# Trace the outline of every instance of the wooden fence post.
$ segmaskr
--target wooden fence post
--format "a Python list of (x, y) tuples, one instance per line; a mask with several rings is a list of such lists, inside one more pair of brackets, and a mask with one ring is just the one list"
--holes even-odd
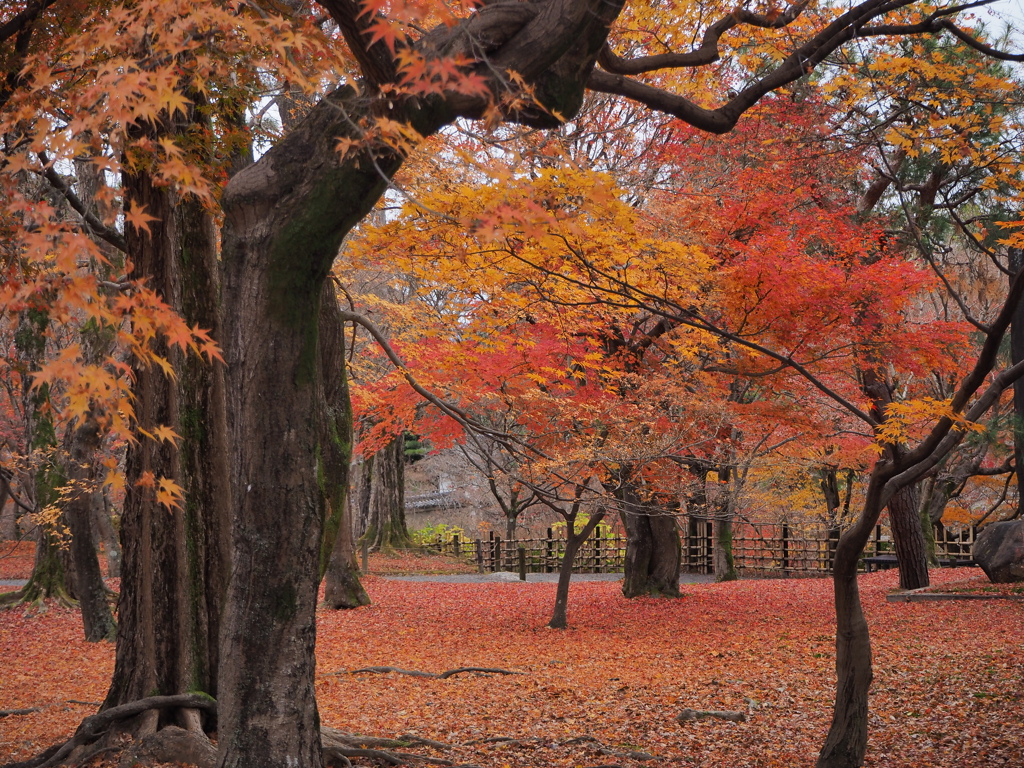
[(452, 540), (453, 552), (456, 558), (460, 557), (461, 553), (460, 540), (458, 534), (453, 534)]
[(519, 577), (521, 581), (526, 581), (526, 549), (523, 545), (518, 548), (518, 565)]
[(476, 558), (478, 565), (478, 573), (484, 573), (484, 559), (483, 548), (481, 539), (477, 538), (475, 541), (476, 554)]
[(549, 527), (547, 530), (546, 546), (545, 551), (545, 572), (549, 573), (553, 572), (553, 568), (551, 564), (553, 562), (554, 552), (553, 529)]
[(782, 565), (784, 574), (790, 570), (789, 534), (789, 529), (788, 524), (784, 522), (782, 525), (781, 534), (782, 542)]

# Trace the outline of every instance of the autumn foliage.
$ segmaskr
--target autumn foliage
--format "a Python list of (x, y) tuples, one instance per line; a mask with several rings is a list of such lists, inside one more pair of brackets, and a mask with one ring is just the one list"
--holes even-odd
[[(450, 750), (416, 752), (492, 768), (539, 766), (644, 765), (650, 762), (599, 753), (601, 747), (620, 753), (645, 752), (679, 766), (788, 768), (811, 764), (828, 723), (834, 646), (829, 582), (822, 580), (776, 580), (685, 586), (681, 601), (624, 600), (614, 583), (581, 583), (573, 586), (574, 622), (565, 633), (545, 629), (554, 587), (549, 584), (440, 584), (399, 582), (373, 576), (365, 581), (374, 605), (356, 612), (322, 611), (318, 617), (317, 697), (324, 725), (359, 734), (392, 737), (408, 733), (454, 745)], [(883, 596), (895, 586), (895, 571), (863, 578), (863, 595), (875, 636), (876, 670), (868, 766), (895, 768), (1010, 766), (1021, 763), (1023, 665), (1011, 639), (1024, 631), (1024, 618), (1017, 604), (990, 602), (888, 604)], [(55, 608), (41, 615), (18, 611), (6, 614), (0, 632), (5, 673), (0, 677), (0, 698), (7, 709), (40, 707), (40, 712), (0, 718), (0, 758), (22, 759), (71, 734), (81, 718), (96, 708), (86, 703), (102, 700), (113, 662), (113, 646), (82, 643), (77, 613)], [(433, 672), (469, 665), (506, 668), (523, 674), (511, 676), (456, 676), (444, 681), (389, 674), (346, 674), (349, 670), (382, 665)], [(745, 711), (749, 718), (744, 724), (709, 720), (679, 724), (674, 719), (683, 708)], [(962, 572), (938, 572), (936, 582), (965, 578)], [(583, 735), (596, 740), (564, 744)], [(498, 736), (517, 742), (487, 742)]]

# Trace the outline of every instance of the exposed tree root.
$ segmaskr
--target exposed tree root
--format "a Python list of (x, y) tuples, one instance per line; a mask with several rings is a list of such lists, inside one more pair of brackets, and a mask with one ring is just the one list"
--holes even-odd
[(169, 708), (188, 708), (199, 709), (210, 712), (216, 712), (216, 703), (212, 698), (199, 694), (182, 694), (184, 695), (150, 697), (106, 710), (97, 714), (84, 718), (73, 737), (57, 747), (55, 751), (48, 750), (37, 757), (23, 763), (8, 764), (2, 768), (50, 768), (62, 762), (78, 747), (89, 745), (101, 737), (113, 723), (133, 717), (150, 710)]
[(45, 601), (52, 598), (62, 607), (73, 609), (78, 607), (78, 601), (70, 597), (63, 587), (52, 587), (46, 590), (31, 580), (19, 590), (0, 594), (0, 607), (11, 608), (22, 606), (30, 606), (43, 612), (46, 608)]
[(335, 675), (369, 673), (377, 673), (381, 674), (392, 673), (407, 675), (416, 677), (436, 679), (447, 679), (457, 674), (468, 673), (514, 675), (521, 675), (521, 672), (497, 668), (465, 667), (448, 670), (442, 673), (434, 673), (412, 670), (406, 670), (395, 667), (385, 666), (373, 666), (347, 671), (343, 670), (333, 673)]
[(13, 715), (25, 715), (41, 711), (42, 708), (38, 707), (32, 707), (34, 708), (20, 709), (0, 710), (0, 718), (2, 718)]
[[(109, 728), (118, 722), (160, 709), (170, 708), (216, 713), (216, 701), (201, 694), (151, 697), (114, 708), (85, 718), (72, 738), (27, 761), (5, 765), (0, 768), (51, 768), (59, 764), (80, 765), (102, 754), (122, 750), (121, 764), (187, 763), (205, 768), (215, 768), (217, 752), (201, 731), (197, 733), (175, 726), (169, 726), (154, 732), (135, 742), (111, 743), (111, 738), (100, 740), (107, 733), (115, 740), (120, 736)], [(371, 761), (376, 765), (403, 765), (418, 764), (448, 768), (482, 768), (475, 763), (463, 762), (461, 753), (475, 746), (550, 748), (586, 745), (591, 751), (616, 758), (643, 761), (661, 760), (657, 756), (637, 751), (621, 751), (605, 745), (593, 736), (584, 735), (554, 743), (538, 737), (491, 736), (460, 744), (450, 744), (410, 734), (389, 738), (361, 736), (322, 726), (321, 733), (324, 764), (330, 767), (353, 768)], [(444, 757), (418, 754), (405, 751), (408, 747), (422, 747), (446, 753)], [(606, 763), (585, 768), (626, 768), (619, 763)], [(42, 708), (29, 710), (10, 710), (7, 714), (26, 714)]]
[(747, 718), (745, 713), (741, 711), (718, 711), (696, 710), (687, 708), (681, 711), (676, 720), (680, 723), (708, 718), (714, 718), (737, 722), (745, 722)]

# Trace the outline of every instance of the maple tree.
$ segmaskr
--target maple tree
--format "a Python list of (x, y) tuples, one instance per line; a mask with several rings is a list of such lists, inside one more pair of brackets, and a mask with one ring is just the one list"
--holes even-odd
[[(969, 46), (994, 52), (954, 23), (955, 9), (914, 11), (912, 3), (869, 0), (846, 9), (802, 4), (760, 12), (674, 3), (642, 8), (582, 0), (492, 4), (477, 10), (388, 5), (324, 1), (324, 28), (286, 4), (283, 16), (256, 3), (53, 4), (42, 0), (16, 6), (3, 23), (5, 174), (43, 172), (80, 154), (122, 176), (124, 231), (116, 216), (80, 211), (80, 222), (56, 226), (45, 207), (32, 212), (17, 201), (12, 211), (27, 252), (41, 262), (54, 252), (61, 279), (78, 274), (76, 251), (100, 260), (88, 231), (130, 255), (135, 278), (145, 277), (190, 322), (177, 324), (169, 313), (159, 333), (168, 345), (201, 346), (188, 307), (212, 315), (205, 326), (223, 343), (227, 365), (181, 377), (194, 397), (142, 365), (134, 366), (141, 429), (154, 433), (164, 412), (187, 415), (220, 443), (206, 448), (182, 484), (173, 468), (183, 459), (170, 443), (142, 442), (129, 460), (127, 518), (137, 548), (126, 547), (119, 656), (108, 704), (141, 699), (156, 685), (164, 693), (203, 688), (217, 693), (221, 765), (321, 764), (313, 674), (314, 606), (324, 547), (324, 506), (316, 470), (322, 420), (318, 387), (317, 341), (323, 283), (343, 237), (367, 215), (415, 143), (461, 117), (553, 127), (577, 112), (586, 88), (629, 98), (710, 131), (725, 132), (764, 95), (799, 79), (853, 38), (950, 33)], [(244, 111), (261, 87), (261, 68), (320, 97), (306, 116), (248, 167)], [(127, 343), (142, 361), (168, 362), (144, 313), (137, 313)], [(822, 765), (856, 764), (863, 753), (862, 718), (846, 729), (837, 717), (836, 738), (851, 745), (840, 758), (822, 756)], [(151, 477), (169, 503), (180, 486), (187, 514), (168, 516), (136, 481)], [(186, 618), (202, 651), (190, 659), (168, 630)], [(197, 523), (218, 553), (189, 554), (185, 524)], [(994, 361), (987, 348), (980, 365), (950, 412), (964, 407)], [(872, 504), (887, 500), (879, 483), (908, 460), (877, 464)], [(50, 370), (77, 382), (87, 366), (69, 356)], [(174, 587), (167, 605), (154, 603), (153, 575)], [(146, 657), (135, 657), (134, 637), (156, 629)], [(223, 279), (219, 319), (214, 278), (219, 244)], [(320, 90), (333, 66), (346, 82), (325, 94)], [(864, 526), (858, 526), (839, 557), (847, 566)], [(146, 560), (149, 540), (168, 542), (153, 563)], [(174, 699), (194, 725), (196, 699)], [(704, 106), (735, 85), (735, 94), (718, 109)], [(170, 424), (188, 446), (203, 445), (201, 433), (186, 435)], [(206, 274), (185, 276), (183, 265), (201, 265)], [(75, 311), (87, 312), (104, 303), (84, 301)], [(197, 396), (202, 408), (178, 408)], [(188, 286), (176, 307), (176, 286)]]

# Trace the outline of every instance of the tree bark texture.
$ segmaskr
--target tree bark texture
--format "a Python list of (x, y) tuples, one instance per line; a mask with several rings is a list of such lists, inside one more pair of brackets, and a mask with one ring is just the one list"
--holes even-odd
[(863, 763), (867, 743), (868, 721), (868, 694), (873, 675), (869, 630), (860, 599), (857, 578), (859, 559), (882, 512), (878, 500), (883, 482), (874, 474), (870, 481), (863, 510), (855, 523), (843, 534), (837, 546), (833, 574), (833, 582), (836, 613), (836, 660), (837, 686), (832, 723), (816, 764), (816, 768), (859, 768)]
[[(1018, 506), (1024, 499), (1024, 381), (1018, 379), (1013, 385), (1013, 407), (1014, 463), (1017, 477), (1018, 495)], [(1024, 360), (1024, 300), (1015, 309), (1010, 329), (1010, 348), (1011, 362), (1015, 365)], [(1024, 249), (1016, 248), (1008, 248), (1010, 279), (1011, 283), (1018, 272), (1024, 269)]]
[(333, 281), (326, 280), (321, 295), (318, 347), (318, 406), (320, 410), (320, 431), (317, 455), (324, 528), (320, 559), (321, 579), (326, 575), (325, 602), (331, 609), (355, 608), (369, 603), (369, 597), (361, 585), (355, 557), (355, 544), (352, 532), (351, 506), (348, 502), (353, 433), (352, 411), (347, 380), (344, 326), (340, 316)]
[[(167, 424), (181, 436), (180, 446), (145, 439), (130, 447), (127, 459), (127, 491), (121, 522), (122, 582), (115, 670), (104, 709), (156, 694), (167, 695), (199, 690), (216, 696), (219, 617), (227, 573), (226, 549), (230, 503), (227, 481), (226, 419), (224, 409), (223, 366), (192, 357), (183, 360), (165, 350), (179, 374), (175, 382), (153, 367), (135, 365), (136, 416), (143, 430)], [(155, 217), (149, 234), (129, 228), (127, 237), (134, 278), (142, 278), (188, 321), (218, 335), (216, 238), (212, 219), (196, 199), (179, 200), (170, 189), (155, 186), (147, 173), (124, 174), (125, 197)], [(176, 481), (184, 492), (183, 507), (171, 511), (157, 503), (152, 489), (137, 485), (147, 471)], [(173, 723), (174, 711), (161, 711), (161, 722)]]
[[(922, 588), (929, 585), (927, 552), (918, 509), (916, 490), (911, 487), (903, 487), (889, 501), (890, 524), (899, 570), (901, 588), (908, 589)], [(872, 414), (881, 424), (885, 419), (885, 409), (892, 401), (891, 386), (878, 371), (872, 368), (861, 371), (862, 389), (872, 402)], [(897, 458), (902, 450), (900, 446), (894, 445), (886, 448)]]
[[(424, 137), (463, 114), (482, 114), (488, 100), (454, 93), (413, 103), (373, 102), (373, 83), (386, 82), (389, 67), (360, 36), (351, 9), (343, 3), (325, 2), (324, 7), (339, 21), (368, 79), (359, 92), (346, 85), (323, 98), (282, 140), (255, 163), (232, 177), (223, 195), (224, 344), (228, 366), (227, 396), (231, 445), (232, 524), (231, 573), (222, 633), (218, 705), (220, 765), (226, 768), (320, 768), (321, 756), (314, 688), (315, 607), (323, 529), (315, 458), (318, 430), (315, 403), (318, 316), (322, 286), (344, 236), (369, 213), (404, 158), (383, 147), (341, 159), (337, 150), (339, 138), (359, 140), (358, 121), (371, 113), (408, 123)], [(590, 2), (554, 2), (540, 8), (511, 6), (477, 14), (463, 24), (483, 27), (467, 38), (463, 25), (427, 34), (422, 45), (450, 54), (464, 50), (476, 56), (482, 43), (490, 68), (514, 70), (536, 87), (545, 104), (569, 118), (578, 110), (590, 71), (621, 4)], [(537, 110), (548, 124), (557, 122), (547, 110)], [(524, 16), (516, 25), (504, 18), (509, 13)]]
[(357, 111), (354, 91), (346, 87), (327, 97), (273, 149), (230, 181), (224, 196), (223, 263), (229, 426), (234, 453), (231, 469), (233, 490), (232, 565), (222, 637), (219, 703), (220, 762), (225, 767), (297, 766), (316, 768), (321, 765), (319, 722), (313, 688), (316, 602), (323, 537), (323, 515), (315, 458), (321, 427), (316, 401), (319, 315), (324, 282), (344, 235), (365, 216), (385, 189), (385, 175), (397, 170), (400, 159), (383, 157), (339, 164), (336, 139), (349, 133), (349, 116)]
[(648, 596), (678, 597), (681, 559), (681, 545), (675, 517), (670, 511), (644, 504), (632, 486), (627, 484), (623, 486), (619, 494), (620, 500), (626, 507), (621, 516), (626, 532), (626, 552), (624, 570), (623, 593), (626, 598)]
[(406, 523), (404, 505), (404, 436), (398, 435), (387, 446), (376, 452), (373, 459), (368, 506), (368, 522), (366, 531), (362, 540), (368, 544), (371, 551), (383, 551), (408, 547), (411, 542)]
[(93, 527), (100, 542), (104, 547), (108, 568), (108, 577), (113, 578), (121, 578), (121, 548), (118, 534), (112, 523), (109, 503), (104, 489), (99, 489), (93, 493), (92, 511)]
[(90, 642), (115, 639), (116, 625), (108, 603), (94, 540), (92, 525), (94, 487), (97, 479), (94, 461), (101, 442), (101, 433), (95, 414), (89, 412), (71, 431), (67, 446), (68, 464), (66, 475), (69, 482), (73, 484), (63, 513), (71, 534), (71, 553), (74, 564), (75, 592), (81, 607), (85, 639)]
[(547, 626), (554, 629), (565, 629), (567, 625), (567, 610), (573, 563), (580, 548), (605, 516), (603, 511), (593, 515), (580, 532), (576, 533), (572, 521), (569, 521), (566, 544), (560, 565), (558, 582), (556, 590), (556, 599), (551, 620)]
[(901, 589), (917, 589), (929, 586), (928, 561), (928, 552), (919, 512), (916, 486), (911, 485), (900, 489), (888, 504), (889, 516), (899, 570)]

